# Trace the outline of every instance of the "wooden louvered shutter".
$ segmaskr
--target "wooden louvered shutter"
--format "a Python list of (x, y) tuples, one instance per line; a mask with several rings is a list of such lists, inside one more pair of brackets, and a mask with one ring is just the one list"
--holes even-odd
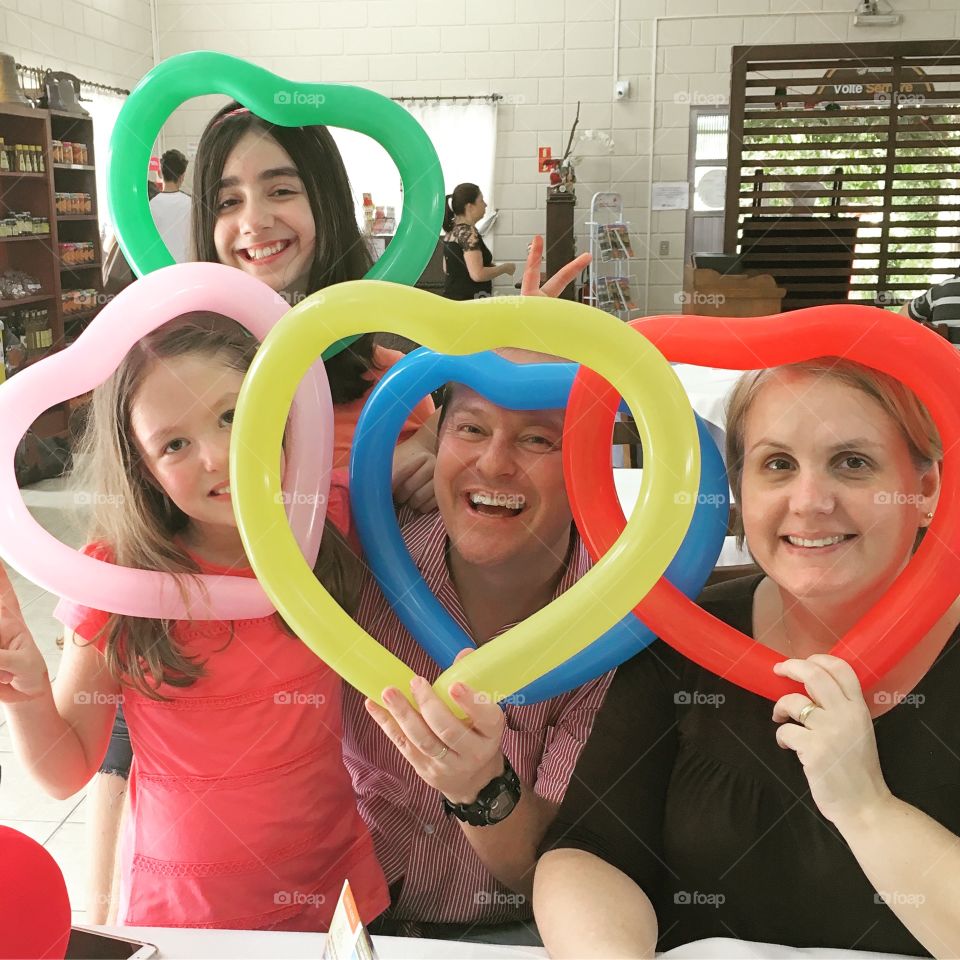
[(926, 290), (932, 283), (960, 273), (960, 57), (955, 40), (733, 47), (724, 250), (741, 253), (746, 268), (771, 273), (787, 291), (783, 309), (849, 300), (885, 306), (902, 302)]

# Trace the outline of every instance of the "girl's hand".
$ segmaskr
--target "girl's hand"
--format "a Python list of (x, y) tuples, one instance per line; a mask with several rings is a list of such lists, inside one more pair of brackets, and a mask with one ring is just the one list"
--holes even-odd
[(831, 655), (816, 654), (804, 659), (789, 659), (776, 665), (773, 672), (804, 684), (807, 694), (787, 694), (774, 704), (773, 721), (782, 724), (775, 735), (781, 748), (794, 750), (803, 766), (813, 798), (822, 814), (842, 831), (844, 822), (890, 800), (892, 796), (882, 776), (872, 721), (855, 672), (845, 661)]
[(38, 698), (51, 688), (45, 661), (24, 622), (17, 597), (4, 567), (0, 563), (0, 703), (17, 703)]
[(501, 744), (505, 723), (503, 712), (497, 704), (479, 696), (462, 682), (454, 683), (450, 689), (451, 698), (462, 708), (467, 717), (466, 722), (457, 718), (437, 696), (426, 679), (416, 676), (411, 682), (411, 690), (420, 709), (419, 714), (397, 688), (386, 688), (383, 695), (387, 710), (368, 699), (365, 704), (368, 711), (424, 781), (454, 803), (473, 803), (480, 790), (505, 770)]
[(394, 455), (392, 480), (394, 502), (398, 507), (406, 505), (412, 509), (424, 514), (436, 509), (437, 505), (434, 493), (434, 474), (436, 463), (436, 454), (421, 447), (409, 446), (411, 440), (406, 443), (398, 445)]
[(500, 270), (502, 275), (509, 276), (513, 276), (516, 270), (516, 263), (511, 262), (500, 264)]
[(540, 266), (543, 250), (543, 238), (537, 234), (531, 242), (521, 284), (521, 296), (543, 296), (558, 298), (562, 292), (591, 263), (591, 255), (587, 253), (582, 254), (563, 267), (540, 288)]

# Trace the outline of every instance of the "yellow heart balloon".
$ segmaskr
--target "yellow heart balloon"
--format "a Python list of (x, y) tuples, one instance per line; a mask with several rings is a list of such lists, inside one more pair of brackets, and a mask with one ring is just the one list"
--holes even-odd
[(246, 553), (262, 586), (288, 624), (315, 653), (362, 693), (380, 703), (383, 689), (392, 685), (409, 695), (410, 669), (355, 623), (322, 587), (304, 560), (285, 518), (279, 466), (283, 433), (297, 385), (328, 345), (350, 335), (381, 331), (397, 332), (442, 353), (463, 354), (510, 346), (559, 355), (591, 367), (618, 389), (635, 415), (644, 450), (643, 480), (637, 505), (621, 536), (590, 572), (550, 605), (447, 669), (433, 686), (449, 707), (448, 686), (459, 680), (496, 701), (510, 695), (571, 658), (625, 616), (660, 578), (682, 542), (690, 522), (699, 482), (699, 447), (694, 417), (685, 393), (667, 360), (643, 337), (608, 314), (574, 302), (537, 297), (488, 298), (458, 304), (419, 290), (379, 281), (353, 281), (324, 289), (293, 307), (267, 335), (247, 375), (236, 406), (230, 457), (232, 499)]

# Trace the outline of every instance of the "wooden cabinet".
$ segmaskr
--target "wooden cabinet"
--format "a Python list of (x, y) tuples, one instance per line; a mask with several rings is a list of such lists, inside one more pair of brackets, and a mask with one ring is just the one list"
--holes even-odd
[[(569, 193), (551, 195), (547, 197), (545, 250), (546, 258), (546, 279), (548, 279), (575, 257), (574, 219), (576, 202), (576, 195)], [(574, 299), (574, 285), (571, 281), (559, 296), (565, 299)]]
[(703, 316), (730, 317), (745, 317), (768, 316), (781, 312), (785, 288), (777, 286), (773, 277), (768, 274), (722, 274), (714, 270), (686, 265), (684, 269), (684, 290), (682, 298), (682, 313)]
[[(0, 300), (0, 317), (13, 326), (32, 325), (26, 334), (28, 351), (20, 370), (72, 342), (103, 305), (92, 120), (88, 117), (12, 104), (0, 104), (0, 127), (11, 169), (0, 169), (0, 218), (8, 223), (18, 213), (47, 221), (49, 231), (24, 234), (0, 236), (0, 273), (19, 271), (40, 282), (40, 288), (26, 296)], [(65, 398), (40, 415), (30, 430), (38, 438), (67, 438), (68, 406)], [(44, 169), (39, 171), (17, 169), (15, 148), (18, 144), (41, 148)], [(83, 144), (86, 163), (63, 162), (54, 156), (53, 141)]]

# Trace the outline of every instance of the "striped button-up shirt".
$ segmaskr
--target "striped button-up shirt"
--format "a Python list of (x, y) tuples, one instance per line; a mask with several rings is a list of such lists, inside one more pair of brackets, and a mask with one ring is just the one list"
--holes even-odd
[[(402, 887), (389, 913), (397, 921), (494, 924), (528, 920), (531, 916), (530, 904), (493, 878), (466, 839), (458, 820), (445, 814), (440, 793), (425, 783), (365, 710), (362, 696), (349, 686), (344, 691), (344, 760), (353, 780), (361, 814), (370, 829), (381, 865), (393, 890), (402, 878)], [(560, 803), (612, 677), (612, 672), (571, 692), (537, 704), (506, 706), (503, 750), (524, 785), (549, 802)], [(404, 537), (413, 559), (434, 594), (468, 634), (470, 630), (446, 564), (447, 535), (438, 511), (419, 517), (405, 511), (400, 515)], [(441, 671), (400, 622), (372, 578), (363, 587), (357, 621), (374, 637), (420, 675), (433, 682)], [(578, 536), (555, 595), (561, 594), (588, 571), (592, 563)]]

